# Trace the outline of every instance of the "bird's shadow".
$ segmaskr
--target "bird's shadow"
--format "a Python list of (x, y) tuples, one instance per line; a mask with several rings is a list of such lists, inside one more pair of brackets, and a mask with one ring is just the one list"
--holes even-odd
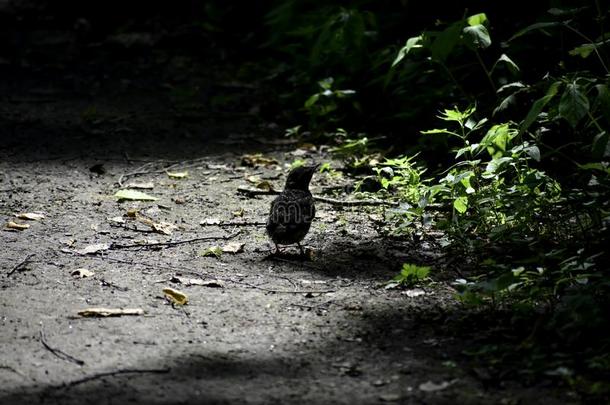
[(430, 265), (434, 260), (435, 252), (424, 244), (406, 240), (389, 239), (384, 237), (377, 237), (370, 239), (343, 237), (324, 238), (314, 237), (304, 245), (305, 254), (301, 254), (296, 247), (285, 247), (278, 253), (270, 250), (261, 260), (280, 264), (286, 271), (303, 270), (325, 276), (353, 279), (386, 281), (397, 274), (404, 263), (411, 263), (419, 265)]

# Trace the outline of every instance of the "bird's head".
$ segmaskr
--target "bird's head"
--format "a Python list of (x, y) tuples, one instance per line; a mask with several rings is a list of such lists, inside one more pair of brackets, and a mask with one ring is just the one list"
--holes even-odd
[(286, 182), (285, 189), (308, 190), (309, 184), (313, 175), (316, 170), (320, 165), (316, 164), (311, 166), (300, 166), (292, 169), (288, 175)]

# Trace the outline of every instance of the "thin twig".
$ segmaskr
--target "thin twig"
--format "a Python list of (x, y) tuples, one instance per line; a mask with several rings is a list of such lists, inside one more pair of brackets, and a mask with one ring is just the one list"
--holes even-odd
[(391, 206), (398, 206), (400, 203), (392, 201), (387, 201), (375, 199), (371, 200), (342, 200), (331, 198), (319, 196), (314, 196), (314, 200), (324, 203), (340, 206), (382, 206), (386, 205)]
[(25, 265), (30, 259), (32, 257), (36, 255), (34, 254), (29, 254), (19, 263), (12, 268), (7, 274), (7, 277), (10, 276)]
[(23, 373), (16, 369), (10, 366), (6, 365), (0, 365), (0, 369), (3, 369), (8, 370), (19, 375), (23, 377), (27, 377)]
[(224, 240), (230, 239), (240, 234), (242, 232), (238, 231), (231, 234), (223, 236), (214, 236), (202, 237), (184, 240), (164, 242), (151, 243), (147, 244), (133, 244), (123, 245), (115, 243), (111, 243), (109, 250), (127, 249), (134, 248), (143, 248), (145, 249), (159, 247), (171, 247), (180, 245), (184, 244), (200, 242), (200, 241), (215, 240), (221, 239)]
[(146, 233), (156, 233), (154, 230), (150, 229), (140, 229), (136, 227), (131, 227), (126, 224), (110, 223), (108, 224), (112, 227), (114, 227), (121, 228), (127, 230), (135, 232)]
[(170, 163), (161, 161), (147, 163), (134, 170), (133, 172), (127, 173), (122, 174), (119, 178), (117, 182), (120, 187), (124, 187), (123, 182), (126, 178), (131, 177), (150, 174), (159, 174), (164, 173), (168, 170), (177, 168), (178, 167), (185, 168), (195, 166), (209, 161), (211, 157), (204, 157), (206, 158), (201, 158), (178, 162), (172, 163), (161, 168), (162, 169), (146, 170), (146, 169), (151, 166), (155, 163)]
[(59, 349), (52, 348), (46, 341), (45, 337), (44, 330), (40, 329), (40, 341), (44, 347), (57, 357), (63, 360), (75, 363), (80, 366), (84, 365), (85, 363), (84, 361), (76, 358), (64, 352)]
[(57, 388), (67, 388), (72, 387), (94, 380), (110, 376), (114, 376), (124, 374), (152, 373), (158, 374), (162, 374), (169, 373), (171, 369), (167, 368), (161, 369), (124, 369), (106, 372), (99, 373), (84, 377), (67, 383)]
[(104, 279), (99, 279), (100, 283), (104, 286), (110, 287), (120, 291), (124, 291), (123, 292), (130, 290), (126, 287), (123, 287), (115, 284)]
[[(342, 206), (381, 206), (385, 205), (394, 206), (399, 206), (398, 202), (375, 199), (369, 200), (343, 200), (320, 196), (315, 194), (313, 197), (316, 201), (333, 205)], [(277, 195), (281, 193), (274, 190), (261, 190), (240, 186), (237, 191), (250, 197), (253, 197), (261, 195)]]
[(280, 192), (272, 189), (273, 190), (267, 190), (248, 188), (250, 187), (239, 186), (237, 189), (238, 192), (244, 194), (249, 197), (253, 197), (261, 195), (276, 195), (280, 194)]
[(229, 222), (207, 223), (200, 223), (201, 226), (217, 226), (221, 227), (228, 226), (265, 226), (267, 222), (257, 221), (249, 221), (247, 222)]
[(238, 284), (246, 285), (253, 288), (261, 290), (266, 292), (282, 294), (305, 294), (309, 293), (313, 294), (317, 294), (334, 293), (336, 290), (282, 290), (270, 289), (253, 284), (243, 281), (231, 281)]

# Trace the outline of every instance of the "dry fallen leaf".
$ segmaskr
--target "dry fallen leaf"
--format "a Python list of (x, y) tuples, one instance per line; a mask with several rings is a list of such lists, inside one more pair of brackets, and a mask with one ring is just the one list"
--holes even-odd
[(431, 381), (427, 381), (427, 382), (420, 384), (419, 387), (420, 390), (426, 392), (431, 392), (440, 391), (445, 389), (452, 385), (454, 381), (445, 381), (438, 384), (435, 383)]
[(224, 288), (224, 282), (221, 280), (206, 280), (200, 285), (213, 288)]
[(257, 154), (247, 154), (242, 156), (242, 165), (255, 167), (258, 166), (267, 166), (276, 165), (280, 163), (275, 159), (263, 156), (263, 155), (259, 153)]
[(31, 225), (27, 224), (16, 223), (12, 221), (9, 221), (6, 225), (7, 228), (17, 230), (24, 230), (29, 228), (30, 226)]
[(169, 177), (173, 179), (182, 179), (188, 177), (188, 171), (185, 171), (181, 172), (166, 172), (168, 176)]
[(85, 317), (109, 317), (113, 316), (134, 315), (142, 315), (145, 313), (143, 309), (139, 308), (89, 308), (82, 310), (78, 311), (78, 314)]
[(98, 253), (98, 252), (107, 250), (110, 248), (110, 244), (106, 243), (98, 243), (100, 244), (95, 244), (89, 245), (81, 249), (75, 250), (75, 252), (82, 255), (93, 254)]
[(126, 184), (125, 188), (136, 189), (153, 189), (155, 185), (151, 182), (133, 182)]
[(218, 219), (216, 218), (207, 218), (201, 221), (200, 220), (200, 225), (218, 225), (222, 222)]
[(29, 228), (31, 226), (28, 224), (23, 223), (19, 223), (12, 221), (10, 221), (7, 223), (7, 227), (11, 229), (20, 230), (24, 230)]
[(108, 218), (106, 219), (110, 222), (118, 224), (125, 224), (126, 222), (124, 218), (120, 216), (115, 216), (117, 217)]
[(116, 192), (114, 196), (120, 201), (127, 200), (152, 201), (156, 201), (157, 198), (136, 190), (127, 189), (123, 189)]
[(172, 303), (179, 305), (184, 305), (188, 303), (188, 296), (184, 293), (178, 290), (168, 287), (167, 287), (163, 289), (163, 291), (167, 299), (168, 298)]
[(315, 284), (324, 284), (328, 283), (324, 280), (313, 280), (299, 279), (298, 281), (302, 284), (306, 285)]
[(159, 241), (155, 239), (137, 239), (133, 241), (135, 244), (142, 245), (153, 245), (159, 243)]
[(183, 284), (186, 286), (191, 286), (195, 285), (216, 288), (224, 288), (224, 282), (220, 280), (206, 280), (195, 278), (187, 278), (178, 276), (174, 276), (169, 281)]
[(388, 393), (386, 394), (381, 394), (379, 398), (381, 401), (386, 402), (395, 402), (399, 401), (402, 397), (400, 394)]
[(424, 290), (420, 289), (413, 289), (411, 290), (407, 290), (403, 292), (403, 294), (408, 296), (409, 297), (415, 297), (419, 296), (424, 295), (426, 294)]
[(150, 225), (153, 231), (159, 233), (167, 235), (171, 235), (174, 230), (178, 229), (178, 226), (175, 225), (167, 222), (162, 222), (158, 223), (153, 223)]
[(240, 242), (230, 242), (222, 247), (222, 252), (227, 253), (238, 253), (242, 252), (245, 244)]
[(45, 217), (44, 215), (35, 213), (21, 213), (16, 215), (17, 218), (27, 220), (34, 220), (36, 221), (44, 219)]
[(68, 247), (72, 247), (76, 241), (76, 239), (72, 238), (62, 238), (58, 240), (60, 241), (59, 242), (68, 246)]
[(81, 278), (85, 278), (92, 277), (94, 274), (95, 273), (85, 268), (78, 268), (71, 272), (71, 276)]
[(266, 179), (255, 184), (255, 187), (258, 189), (266, 191), (274, 191), (273, 185), (268, 181)]

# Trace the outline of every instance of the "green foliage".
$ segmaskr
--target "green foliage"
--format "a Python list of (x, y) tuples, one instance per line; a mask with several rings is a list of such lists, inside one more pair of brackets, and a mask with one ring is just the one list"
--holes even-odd
[[(608, 373), (607, 338), (589, 341), (609, 315), (610, 282), (607, 246), (610, 233), (610, 79), (609, 67), (610, 35), (604, 25), (610, 18), (609, 5), (598, 1), (567, 1), (565, 8), (547, 7), (536, 23), (522, 27), (522, 10), (508, 10), (514, 14), (504, 16), (499, 2), (471, 15), (455, 10), (453, 19), (442, 17), (420, 24), (402, 19), (404, 9), (385, 9), (365, 0), (353, 3), (349, 9), (334, 1), (321, 6), (295, 0), (276, 7), (268, 16), (273, 42), (292, 57), (294, 82), (309, 119), (308, 131), (319, 131), (352, 173), (365, 174), (356, 190), (398, 203), (384, 212), (389, 233), (403, 237), (434, 228), (445, 233), (440, 243), (449, 254), (465, 258), (462, 264), (469, 275), (455, 282), (459, 300), (466, 305), (514, 311), (515, 317), (542, 313), (545, 321), (522, 346), (544, 353), (537, 336), (551, 331), (561, 344), (592, 344), (603, 353), (585, 352), (580, 368), (604, 367)], [(413, 286), (427, 277), (429, 270), (406, 264), (394, 282)], [(582, 386), (580, 376), (556, 371), (571, 383)], [(282, 25), (288, 35), (278, 35)], [(557, 360), (557, 370), (562, 370), (562, 360)], [(592, 381), (590, 391), (598, 390)]]
[(401, 270), (398, 275), (394, 277), (392, 283), (395, 284), (407, 287), (412, 287), (420, 284), (427, 279), (430, 272), (430, 267), (423, 266), (419, 266), (412, 264), (404, 263)]
[[(343, 90), (333, 89), (334, 78), (330, 77), (318, 82), (320, 89), (320, 91), (310, 96), (304, 103), (304, 107), (310, 116), (312, 121), (312, 125), (317, 125), (323, 119), (330, 123), (336, 122), (338, 119), (331, 114), (336, 112), (344, 99), (348, 99), (356, 92), (352, 90)], [(352, 102), (351, 106), (357, 109), (358, 107), (357, 103)]]

